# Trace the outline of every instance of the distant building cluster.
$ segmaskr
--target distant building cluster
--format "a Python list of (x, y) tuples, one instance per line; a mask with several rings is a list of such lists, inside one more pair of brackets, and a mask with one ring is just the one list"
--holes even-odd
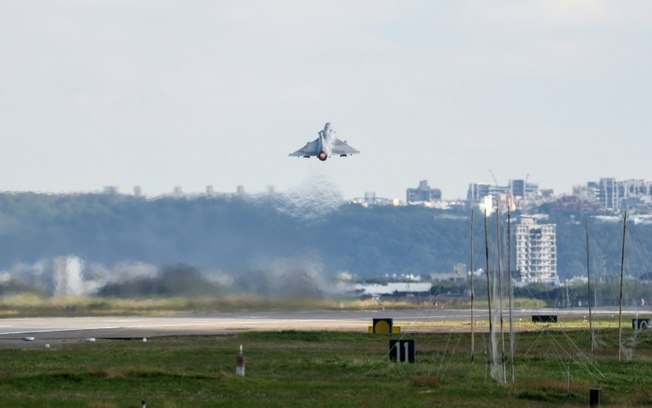
[(525, 179), (518, 179), (510, 180), (507, 186), (501, 186), (485, 183), (471, 183), (468, 188), (467, 195), (467, 205), (485, 210), (489, 213), (497, 209), (503, 210), (520, 210), (546, 203), (562, 207), (572, 207), (589, 211), (603, 211), (617, 213), (626, 210), (636, 210), (641, 213), (648, 213), (652, 211), (652, 182), (639, 179), (634, 179), (619, 181), (614, 178), (602, 178), (597, 181), (589, 181), (585, 184), (575, 186), (571, 195), (555, 196), (553, 189), (540, 189), (538, 184), (530, 183)]
[(364, 198), (355, 198), (351, 201), (354, 203), (359, 204), (365, 207), (374, 206), (385, 206), (389, 205), (398, 206), (402, 204), (399, 199), (391, 199), (387, 198), (377, 197), (375, 192), (365, 192)]
[(613, 178), (602, 178), (597, 181), (590, 181), (583, 185), (573, 187), (573, 196), (579, 197), (588, 201), (597, 203), (602, 209), (616, 211), (616, 212), (627, 209), (639, 209), (643, 210), (652, 208), (652, 182), (639, 179), (634, 179), (619, 181)]
[(509, 210), (513, 211), (518, 208), (522, 208), (527, 205), (539, 203), (552, 198), (554, 193), (552, 189), (540, 189), (538, 184), (528, 182), (527, 179), (514, 179), (509, 181), (506, 186), (502, 186), (486, 183), (470, 183), (467, 192), (467, 204), (472, 207), (476, 207), (482, 210), (486, 210), (490, 214), (494, 209)]
[[(473, 182), (468, 185), (466, 201), (447, 201), (443, 199), (441, 189), (430, 187), (427, 180), (421, 180), (417, 188), (407, 188), (405, 205), (421, 205), (443, 209), (459, 207), (477, 208), (490, 214), (497, 210), (505, 211), (525, 210), (546, 203), (559, 207), (571, 207), (588, 211), (602, 211), (610, 213), (616, 213), (626, 210), (631, 210), (643, 214), (652, 213), (652, 182), (640, 179), (632, 179), (619, 181), (614, 178), (601, 178), (597, 181), (589, 181), (583, 185), (576, 185), (571, 195), (555, 195), (553, 189), (539, 187), (537, 183), (529, 182), (527, 177), (523, 179), (510, 179), (506, 185)], [(373, 203), (360, 199), (361, 203), (370, 205), (387, 203), (383, 200), (375, 199)], [(396, 205), (396, 200), (391, 203)]]
[(436, 188), (431, 188), (428, 184), (427, 180), (421, 180), (417, 188), (408, 188), (406, 194), (406, 203), (409, 205), (415, 204), (430, 205), (442, 201), (442, 194), (440, 189)]
[(442, 191), (438, 188), (431, 188), (426, 180), (421, 180), (416, 188), (407, 188), (405, 203), (398, 199), (378, 198), (374, 192), (366, 192), (364, 198), (354, 198), (353, 202), (367, 207), (381, 205), (392, 205), (396, 206), (405, 205), (420, 205), (435, 208), (450, 208), (453, 203), (442, 201)]
[[(556, 196), (553, 189), (540, 188), (537, 183), (529, 182), (527, 177), (523, 179), (510, 179), (507, 184), (473, 182), (468, 184), (466, 200), (444, 200), (441, 189), (429, 185), (428, 180), (421, 180), (416, 187), (410, 187), (406, 189), (405, 199), (378, 197), (374, 191), (366, 191), (363, 197), (354, 198), (352, 202), (366, 207), (390, 205), (394, 206), (407, 205), (420, 205), (433, 208), (445, 209), (460, 208), (477, 208), (490, 214), (497, 210), (504, 211), (524, 210), (546, 203), (560, 207), (569, 207), (590, 211), (601, 211), (616, 213), (626, 210), (637, 210), (640, 214), (652, 213), (652, 181), (633, 179), (619, 181), (614, 178), (601, 178), (597, 181), (589, 181), (582, 185), (573, 186), (572, 194)], [(168, 196), (180, 198), (200, 194), (186, 194), (180, 186), (175, 186)], [(203, 195), (210, 196), (229, 195), (225, 193), (217, 193), (212, 185), (207, 185)], [(104, 186), (103, 193), (109, 195), (116, 195), (120, 192), (117, 186)], [(234, 195), (241, 196), (248, 195), (243, 185), (238, 185)], [(144, 193), (140, 186), (135, 186), (133, 190), (134, 196), (143, 197)], [(267, 194), (275, 194), (274, 187), (268, 187)]]

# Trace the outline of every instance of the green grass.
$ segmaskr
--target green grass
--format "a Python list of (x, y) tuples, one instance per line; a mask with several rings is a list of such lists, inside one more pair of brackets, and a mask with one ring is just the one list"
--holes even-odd
[(375, 300), (364, 300), (348, 298), (290, 299), (281, 299), (269, 298), (258, 295), (188, 296), (168, 297), (126, 298), (83, 296), (53, 297), (30, 293), (0, 296), (0, 317), (89, 316), (117, 316), (168, 315), (176, 313), (199, 312), (223, 312), (267, 310), (333, 310), (337, 309), (364, 310), (386, 307), (390, 309), (406, 309), (429, 308), (433, 305), (427, 301), (384, 300), (380, 302)]
[[(0, 317), (89, 316), (99, 316), (168, 315), (176, 313), (199, 312), (225, 312), (265, 310), (325, 310), (329, 309), (366, 310), (383, 308), (396, 310), (407, 309), (432, 309), (434, 304), (428, 299), (421, 298), (403, 299), (387, 299), (379, 300), (344, 297), (334, 297), (295, 299), (270, 298), (253, 294), (247, 294), (211, 296), (188, 296), (166, 297), (127, 298), (89, 296), (75, 296), (55, 297), (32, 293), (22, 293), (0, 296)], [(452, 297), (438, 300), (438, 308), (471, 308), (468, 299)], [(545, 307), (545, 302), (533, 299), (515, 299), (515, 308), (526, 308)], [(476, 309), (486, 308), (486, 302), (476, 301)]]
[[(66, 344), (48, 349), (35, 347), (31, 344), (22, 349), (0, 349), (0, 407), (139, 407), (141, 399), (146, 399), (149, 407), (204, 407), (227, 406), (262, 407), (424, 407), (429, 406), (464, 407), (588, 407), (589, 388), (603, 388), (603, 406), (626, 407), (649, 406), (652, 401), (652, 335), (642, 331), (633, 339), (631, 330), (625, 333), (633, 350), (631, 361), (617, 362), (617, 332), (611, 328), (598, 331), (600, 349), (591, 356), (587, 331), (541, 331), (517, 334), (516, 384), (502, 385), (490, 378), (484, 351), (487, 337), (476, 333), (476, 354), (473, 363), (470, 358), (470, 334), (423, 333), (403, 336), (416, 339), (418, 361), (414, 364), (390, 363), (387, 355), (388, 336), (357, 333), (320, 332), (256, 332), (225, 336), (172, 337), (152, 338), (146, 343), (134, 340), (99, 340), (95, 343)], [(247, 356), (246, 378), (234, 376), (235, 356), (241, 343)], [(569, 394), (567, 372), (570, 367), (572, 381)]]

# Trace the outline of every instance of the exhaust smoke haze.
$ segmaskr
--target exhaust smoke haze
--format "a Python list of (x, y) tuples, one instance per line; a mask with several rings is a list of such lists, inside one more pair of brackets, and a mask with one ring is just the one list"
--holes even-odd
[(297, 187), (284, 194), (279, 194), (274, 197), (274, 206), (279, 212), (290, 215), (305, 220), (316, 220), (324, 216), (337, 210), (345, 201), (339, 188), (330, 180), (328, 175), (324, 169), (318, 169), (312, 168), (307, 178)]
[[(137, 200), (125, 201), (119, 196), (89, 195), (75, 199), (68, 196), (57, 196), (52, 205), (65, 204), (80, 209), (74, 214), (87, 214), (81, 210), (89, 207), (131, 220), (125, 228), (133, 233), (125, 235), (102, 235), (109, 227), (101, 228), (88, 238), (77, 241), (71, 239), (69, 222), (56, 221), (66, 247), (79, 249), (84, 255), (53, 256), (31, 263), (17, 263), (0, 273), (0, 293), (8, 288), (7, 284), (57, 296), (106, 294), (118, 296), (163, 295), (175, 290), (175, 285), (166, 285), (176, 278), (171, 271), (205, 283), (185, 288), (195, 293), (198, 287), (217, 292), (251, 293), (275, 298), (294, 297), (320, 297), (332, 290), (322, 268), (320, 244), (302, 235), (305, 228), (329, 221), (329, 217), (345, 203), (341, 192), (331, 180), (327, 169), (312, 167), (302, 183), (288, 192), (278, 193), (272, 190), (263, 194), (240, 194), (235, 201), (229, 197), (216, 197), (209, 200), (194, 200), (188, 205), (169, 197), (149, 203)], [(96, 217), (75, 215), (73, 219), (79, 229), (97, 221)], [(111, 264), (97, 261), (96, 255), (103, 256), (108, 253), (119, 262)], [(118, 261), (125, 256), (134, 259), (148, 259), (148, 262)], [(141, 223), (150, 215), (155, 222)], [(201, 271), (191, 265), (203, 265)]]
[(259, 260), (258, 266), (249, 271), (240, 273), (234, 276), (232, 285), (227, 289), (242, 293), (255, 293), (272, 299), (285, 298), (301, 299), (314, 298), (321, 298), (332, 290), (318, 262), (305, 259), (293, 258), (278, 258), (271, 260)]
[(122, 263), (109, 267), (99, 264), (88, 264), (77, 256), (64, 256), (48, 260), (41, 260), (31, 265), (19, 264), (6, 271), (0, 273), (0, 286), (14, 283), (27, 290), (34, 290), (57, 297), (75, 295), (103, 295), (125, 297), (179, 295), (215, 295), (228, 293), (254, 294), (273, 299), (297, 299), (320, 298), (333, 290), (317, 262), (295, 258), (280, 258), (269, 260), (259, 260), (256, 267), (235, 273), (218, 270), (202, 273), (198, 269), (182, 264), (158, 268), (152, 265), (140, 262), (130, 263)]
[(1, 274), (6, 277), (6, 283), (14, 282), (23, 287), (34, 289), (56, 296), (81, 295), (92, 295), (108, 284), (156, 277), (157, 267), (140, 262), (130, 263), (120, 263), (110, 268), (100, 264), (88, 264), (76, 256), (62, 256), (52, 259), (40, 260), (32, 264), (17, 264)]

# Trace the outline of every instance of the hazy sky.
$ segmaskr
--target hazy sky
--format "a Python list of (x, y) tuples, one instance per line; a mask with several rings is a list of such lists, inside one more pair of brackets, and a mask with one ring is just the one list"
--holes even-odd
[[(604, 177), (652, 179), (652, 1), (551, 0), (531, 1), (334, 0), (186, 1), (4, 0), (0, 2), (0, 190), (60, 192), (101, 190), (104, 185), (117, 185), (123, 193), (139, 184), (147, 195), (169, 192), (178, 184), (186, 192), (202, 192), (210, 184), (218, 191), (234, 191), (238, 184), (255, 193), (273, 185), (279, 191), (292, 190), (314, 177), (334, 183), (348, 199), (374, 190), (379, 196), (404, 198), (405, 190), (425, 178), (448, 199), (464, 197), (469, 182), (492, 182), (491, 168), (500, 184), (529, 175), (529, 180), (559, 193), (571, 191), (573, 185)], [(287, 157), (314, 137), (328, 120), (343, 138), (363, 154), (321, 161)]]

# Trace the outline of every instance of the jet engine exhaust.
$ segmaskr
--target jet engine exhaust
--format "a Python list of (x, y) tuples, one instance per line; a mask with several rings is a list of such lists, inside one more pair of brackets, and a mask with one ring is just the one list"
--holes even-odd
[(321, 151), (318, 156), (319, 160), (321, 161), (325, 161), (327, 158), (327, 156), (325, 152)]

